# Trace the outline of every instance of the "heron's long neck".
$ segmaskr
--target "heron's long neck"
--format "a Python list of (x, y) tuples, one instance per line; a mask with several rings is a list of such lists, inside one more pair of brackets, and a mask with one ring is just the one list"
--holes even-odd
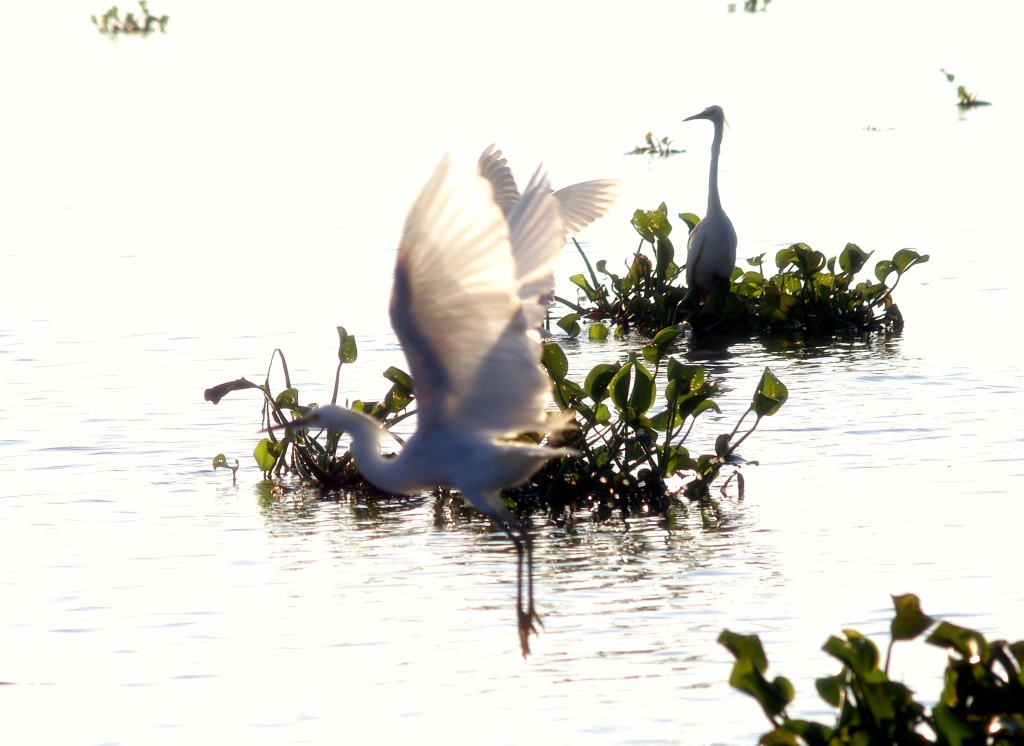
[(707, 211), (709, 214), (713, 212), (722, 212), (722, 208), (718, 188), (718, 169), (720, 150), (723, 137), (724, 123), (717, 120), (712, 123), (714, 123), (714, 136), (711, 151), (711, 158), (709, 178), (708, 205)]
[(346, 416), (345, 429), (351, 436), (352, 440), (351, 448), (357, 469), (365, 479), (380, 489), (390, 493), (408, 494), (409, 488), (401, 472), (400, 458), (389, 459), (382, 456), (380, 447), (382, 431), (376, 420), (361, 413), (347, 410), (350, 416)]

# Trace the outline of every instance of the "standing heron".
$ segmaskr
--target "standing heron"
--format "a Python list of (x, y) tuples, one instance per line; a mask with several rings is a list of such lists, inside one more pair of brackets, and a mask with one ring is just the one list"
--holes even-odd
[(736, 262), (737, 238), (733, 224), (722, 208), (718, 187), (718, 165), (725, 121), (723, 109), (713, 104), (700, 113), (683, 120), (709, 119), (714, 125), (714, 137), (712, 141), (707, 212), (691, 232), (688, 241), (686, 276), (688, 287), (697, 292), (701, 298), (706, 297), (717, 278), (731, 279)]
[[(468, 502), (490, 518), (512, 541), (517, 551), (517, 608), (520, 645), (524, 656), (529, 653), (529, 637), (539, 619), (534, 607), (532, 580), (532, 542), (526, 529), (512, 515), (501, 499), (500, 490), (523, 483), (549, 460), (573, 451), (511, 440), (524, 433), (547, 434), (562, 427), (565, 420), (550, 419), (545, 411), (551, 396), (550, 380), (540, 366), (541, 348), (536, 328), (545, 311), (540, 296), (548, 290), (553, 265), (565, 242), (563, 215), (546, 179), (539, 169), (506, 218), (494, 198), (494, 191), (477, 167), (457, 171), (446, 155), (411, 207), (398, 251), (390, 307), (391, 322), (408, 360), (418, 401), (417, 428), (397, 456), (385, 459), (380, 450), (382, 431), (378, 422), (362, 413), (329, 404), (285, 425), (288, 430), (317, 427), (350, 434), (355, 465), (367, 480), (388, 493), (415, 494), (440, 487), (456, 488)], [(523, 599), (523, 561), (527, 567), (527, 603)]]

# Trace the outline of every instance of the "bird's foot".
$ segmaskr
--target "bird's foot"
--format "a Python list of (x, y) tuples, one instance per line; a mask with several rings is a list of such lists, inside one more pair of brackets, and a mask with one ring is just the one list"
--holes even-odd
[(536, 612), (532, 607), (525, 611), (519, 608), (518, 615), (518, 625), (521, 649), (524, 659), (530, 654), (529, 639), (530, 634), (537, 634), (538, 630), (536, 625), (544, 626), (542, 621)]

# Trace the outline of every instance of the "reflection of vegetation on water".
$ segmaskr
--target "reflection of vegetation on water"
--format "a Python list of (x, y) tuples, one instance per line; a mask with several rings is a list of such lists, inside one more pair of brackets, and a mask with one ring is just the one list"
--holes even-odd
[[(768, 334), (798, 332), (811, 334), (900, 330), (904, 321), (891, 295), (903, 273), (930, 258), (911, 249), (900, 249), (891, 260), (877, 261), (874, 274), (878, 282), (855, 280), (855, 275), (863, 269), (872, 255), (851, 243), (836, 257), (830, 258), (800, 242), (778, 252), (774, 258), (778, 274), (764, 275), (764, 254), (746, 260), (751, 270), (734, 269), (731, 281), (720, 280), (703, 300), (683, 284), (685, 265), (677, 264), (667, 207), (663, 202), (655, 211), (636, 210), (631, 222), (642, 238), (623, 276), (610, 272), (604, 259), (592, 265), (577, 242), (587, 273), (569, 277), (580, 293), (576, 301), (555, 298), (573, 312), (557, 323), (572, 337), (580, 332), (579, 320), (591, 319), (590, 337), (604, 338), (609, 331), (603, 322), (610, 322), (614, 334), (621, 337), (633, 329), (648, 334), (686, 321), (697, 332)], [(690, 212), (678, 215), (692, 231), (700, 219)], [(893, 285), (886, 284), (894, 275)]]
[[(713, 483), (726, 471), (726, 485), (735, 478), (741, 496), (744, 482), (738, 471), (746, 462), (736, 451), (766, 416), (775, 414), (788, 399), (788, 391), (769, 369), (765, 369), (746, 412), (731, 431), (715, 438), (714, 452), (695, 456), (682, 444), (690, 436), (701, 413), (722, 411), (712, 397), (718, 393), (718, 385), (708, 379), (702, 366), (684, 364), (669, 354), (683, 329), (666, 328), (638, 353), (631, 353), (626, 360), (595, 366), (581, 383), (569, 378), (566, 354), (554, 341), (544, 344), (543, 365), (552, 382), (555, 399), (561, 411), (573, 418), (573, 428), (549, 439), (550, 445), (572, 447), (577, 453), (550, 462), (522, 487), (505, 492), (521, 509), (540, 508), (556, 513), (584, 507), (609, 516), (613, 509), (632, 514), (653, 510), (664, 513), (671, 498), (707, 499)], [(327, 490), (357, 490), (380, 493), (357, 472), (350, 450), (339, 450), (340, 435), (297, 430), (289, 432), (269, 431), (252, 453), (266, 479), (296, 475)], [(282, 425), (307, 412), (317, 404), (301, 404), (298, 390), (292, 386), (284, 353), (274, 351), (283, 372), (285, 388), (275, 395), (269, 375), (262, 386), (241, 378), (206, 390), (205, 398), (215, 404), (230, 392), (257, 388), (263, 395), (263, 427)], [(409, 407), (415, 399), (413, 380), (403, 371), (392, 366), (382, 374), (392, 385), (381, 401), (353, 401), (351, 408), (371, 416), (387, 431), (414, 413)], [(356, 362), (356, 340), (339, 326), (339, 365), (331, 404), (336, 403), (342, 365)], [(651, 412), (659, 399), (665, 404), (661, 412)], [(754, 423), (742, 426), (752, 414)], [(664, 379), (661, 391), (655, 379)]]
[[(816, 690), (826, 704), (837, 711), (835, 725), (790, 718), (786, 712), (796, 693), (790, 681), (781, 675), (769, 682), (765, 676), (769, 663), (757, 635), (740, 635), (724, 629), (718, 640), (736, 657), (729, 684), (755, 698), (774, 728), (759, 739), (762, 744), (821, 746), (901, 744), (920, 746), (935, 744), (966, 746), (1010, 746), (1024, 744), (1024, 642), (988, 641), (979, 632), (943, 621), (938, 623), (922, 612), (917, 595), (893, 596), (895, 611), (884, 669), (879, 667), (880, 655), (875, 643), (855, 630), (843, 629), (843, 637), (829, 637), (822, 649), (843, 664), (837, 675), (816, 680)], [(949, 654), (942, 691), (931, 711), (914, 699), (914, 693), (904, 684), (888, 679), (889, 664), (895, 642), (914, 640), (931, 628), (925, 643), (946, 649)]]
[(672, 141), (666, 136), (657, 141), (654, 137), (652, 131), (645, 134), (645, 141), (644, 145), (638, 145), (634, 147), (632, 151), (627, 152), (626, 155), (637, 155), (641, 154), (660, 157), (667, 157), (671, 155), (685, 152), (685, 150), (677, 149), (671, 147)]
[(166, 27), (170, 17), (166, 15), (158, 17), (154, 16), (149, 12), (146, 0), (138, 0), (143, 15), (141, 21), (131, 12), (126, 13), (124, 19), (120, 18), (117, 6), (113, 6), (109, 9), (98, 19), (95, 15), (91, 16), (91, 20), (101, 33), (116, 35), (120, 33), (129, 34), (147, 35), (157, 30), (162, 33), (166, 33)]

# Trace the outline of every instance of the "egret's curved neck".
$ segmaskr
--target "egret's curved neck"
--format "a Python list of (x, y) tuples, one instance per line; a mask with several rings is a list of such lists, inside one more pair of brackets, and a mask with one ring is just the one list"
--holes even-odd
[(325, 417), (325, 425), (332, 430), (348, 433), (352, 440), (351, 448), (357, 469), (367, 481), (384, 491), (400, 494), (408, 494), (410, 490), (400, 458), (384, 458), (380, 449), (382, 430), (376, 420), (362, 413), (340, 407), (332, 407), (333, 412), (329, 419)]
[(708, 203), (707, 213), (718, 212), (723, 212), (718, 189), (718, 169), (720, 150), (723, 137), (724, 123), (721, 119), (713, 119), (714, 129), (714, 136), (711, 151), (711, 158), (709, 180)]

